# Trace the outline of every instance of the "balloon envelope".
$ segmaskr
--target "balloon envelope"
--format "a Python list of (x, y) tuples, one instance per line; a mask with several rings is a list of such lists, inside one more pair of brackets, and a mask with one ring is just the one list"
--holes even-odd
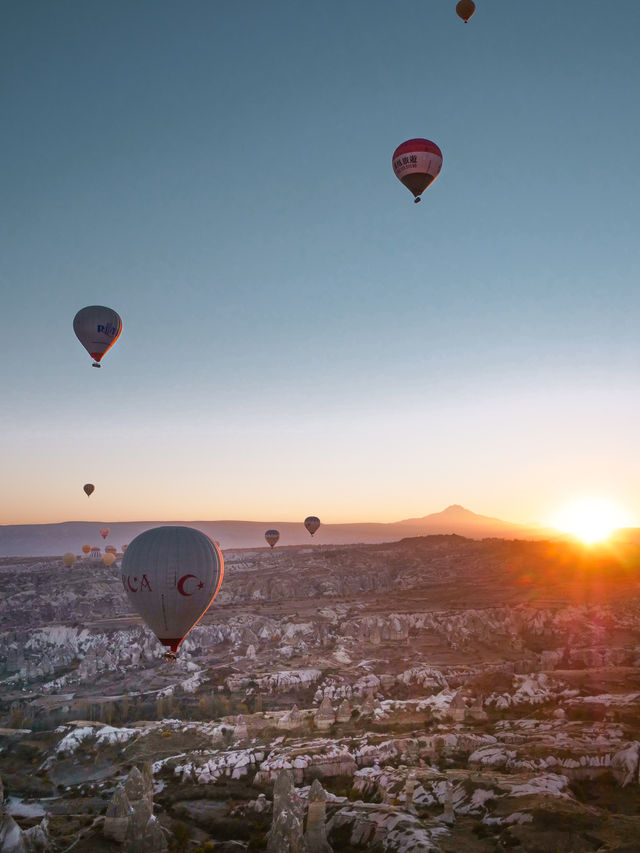
[(76, 557), (75, 553), (67, 552), (63, 556), (63, 563), (65, 567), (70, 567), (76, 562)]
[(110, 528), (100, 528), (100, 533), (103, 539), (106, 539), (110, 532)]
[(76, 313), (73, 322), (73, 329), (81, 343), (94, 360), (94, 366), (100, 367), (99, 361), (117, 340), (122, 330), (122, 321), (117, 312), (107, 307), (94, 305), (85, 307)]
[(466, 23), (472, 17), (475, 11), (475, 3), (471, 0), (459, 0), (456, 6), (456, 14)]
[(130, 602), (162, 643), (175, 653), (184, 638), (205, 613), (218, 593), (224, 575), (224, 561), (220, 551), (210, 538), (200, 531), (183, 526), (163, 526), (143, 532), (130, 543), (122, 559), (121, 568), (122, 583)]
[(314, 516), (310, 516), (305, 519), (304, 524), (309, 533), (313, 536), (320, 526), (321, 523), (319, 518)]
[(91, 550), (91, 546), (89, 545), (83, 545), (82, 548), (82, 550), (85, 555), (89, 554)]
[(280, 535), (278, 530), (270, 529), (265, 532), (265, 538), (267, 542), (272, 549), (275, 546), (279, 539)]
[(105, 551), (106, 553), (110, 553), (117, 554), (117, 549), (114, 545), (110, 545), (105, 547)]
[(92, 494), (96, 487), (92, 484), (88, 483), (83, 486), (84, 491), (88, 497)]
[(442, 153), (438, 146), (429, 140), (420, 138), (415, 138), (402, 143), (395, 151), (392, 158), (392, 163), (395, 175), (412, 193), (417, 201), (425, 190), (436, 178), (440, 172), (443, 160)]
[(116, 560), (116, 555), (111, 552), (106, 552), (102, 558), (103, 564), (106, 566), (111, 566)]

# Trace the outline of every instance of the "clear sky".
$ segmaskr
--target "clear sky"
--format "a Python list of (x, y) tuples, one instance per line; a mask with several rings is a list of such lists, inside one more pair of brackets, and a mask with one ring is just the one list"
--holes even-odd
[[(478, 0), (476, 16), (465, 26), (454, 14), (455, 0), (239, 0), (230, 4), (211, 0), (4, 0), (0, 33), (2, 156), (0, 247), (3, 334), (0, 339), (2, 458), (0, 522), (226, 518), (294, 520), (312, 513), (327, 521), (384, 521), (425, 514), (455, 502), (508, 520), (545, 522), (560, 503), (587, 492), (612, 496), (640, 523), (640, 308), (639, 3), (635, 0)], [(418, 206), (394, 176), (390, 158), (397, 144), (417, 135), (434, 140), (443, 149), (444, 169)], [(73, 314), (88, 304), (108, 304), (123, 317), (123, 335), (97, 371), (72, 332)], [(97, 485), (89, 501), (81, 490), (86, 481)]]

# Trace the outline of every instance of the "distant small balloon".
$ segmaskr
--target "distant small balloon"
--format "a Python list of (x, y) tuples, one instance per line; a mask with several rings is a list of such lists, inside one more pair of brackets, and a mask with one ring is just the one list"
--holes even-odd
[(270, 546), (272, 550), (277, 543), (280, 537), (279, 531), (275, 529), (270, 529), (265, 532), (265, 538), (267, 542)]
[(319, 518), (314, 516), (310, 516), (305, 519), (304, 524), (309, 533), (313, 536), (315, 532), (319, 529), (321, 523)]
[(456, 13), (466, 24), (473, 15), (476, 8), (473, 0), (459, 0), (456, 6)]
[(94, 492), (95, 488), (96, 487), (92, 484), (88, 483), (83, 486), (83, 489), (87, 496), (88, 497)]
[(62, 560), (65, 567), (72, 567), (76, 560), (76, 556), (75, 553), (70, 552), (66, 552), (63, 556)]
[(103, 539), (106, 539), (110, 532), (110, 529), (105, 527), (100, 529), (100, 533)]
[(104, 355), (116, 342), (122, 332), (122, 319), (113, 309), (103, 306), (86, 306), (76, 313), (73, 322), (73, 328), (76, 335), (89, 354), (94, 359), (93, 367), (101, 367), (100, 362)]
[(86, 555), (88, 555), (91, 551), (92, 550), (90, 545), (83, 545), (82, 548), (83, 553)]
[(112, 565), (116, 560), (116, 555), (111, 552), (105, 552), (102, 558), (103, 564), (108, 567)]
[(117, 554), (117, 549), (114, 545), (109, 545), (105, 547), (105, 551), (106, 553), (110, 553)]

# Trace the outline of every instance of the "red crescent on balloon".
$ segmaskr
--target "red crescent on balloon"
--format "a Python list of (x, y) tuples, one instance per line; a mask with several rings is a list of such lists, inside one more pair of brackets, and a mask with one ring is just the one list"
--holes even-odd
[(184, 584), (188, 579), (193, 578), (197, 580), (196, 576), (192, 574), (186, 574), (179, 579), (177, 583), (177, 589), (180, 594), (184, 596), (189, 597), (195, 593), (189, 593), (184, 591)]
[[(136, 586), (135, 588), (131, 586), (131, 583), (130, 576), (127, 576), (127, 583), (130, 590), (130, 591), (135, 592), (139, 591), (138, 590), (138, 588)], [(134, 580), (137, 580), (137, 578), (134, 578)]]

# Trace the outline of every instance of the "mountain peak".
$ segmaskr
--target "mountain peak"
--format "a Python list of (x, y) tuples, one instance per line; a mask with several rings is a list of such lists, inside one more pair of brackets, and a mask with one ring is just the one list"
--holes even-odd
[(469, 510), (461, 505), (457, 504), (453, 504), (445, 508), (440, 514), (458, 514), (462, 513), (469, 514), (474, 514)]

